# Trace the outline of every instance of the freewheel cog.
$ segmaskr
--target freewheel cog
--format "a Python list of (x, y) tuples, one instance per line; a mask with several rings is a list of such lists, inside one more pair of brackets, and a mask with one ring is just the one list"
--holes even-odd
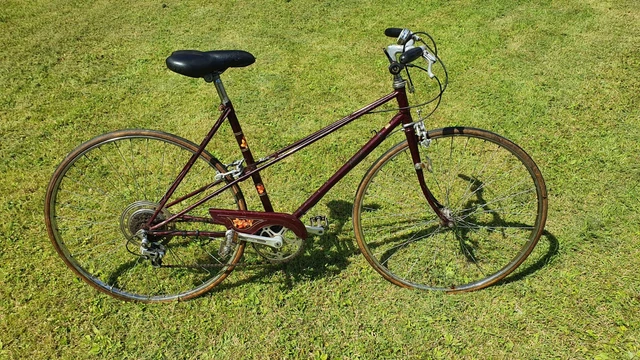
[[(149, 201), (142, 200), (133, 203), (126, 207), (120, 218), (120, 228), (124, 236), (128, 239), (132, 239), (137, 232), (144, 227), (154, 214), (159, 204)], [(165, 209), (156, 217), (154, 223), (156, 224), (165, 220), (171, 216), (170, 212)], [(166, 230), (169, 226), (163, 226), (161, 230)]]

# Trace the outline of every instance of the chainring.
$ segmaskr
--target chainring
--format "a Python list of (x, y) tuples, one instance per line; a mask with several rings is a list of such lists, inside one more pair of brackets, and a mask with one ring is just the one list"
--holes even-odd
[(255, 234), (257, 235), (271, 237), (278, 235), (282, 236), (283, 240), (283, 245), (279, 250), (266, 245), (252, 243), (252, 245), (259, 255), (271, 263), (275, 264), (288, 262), (302, 253), (304, 249), (304, 240), (298, 237), (289, 229), (280, 225), (272, 225), (261, 229)]

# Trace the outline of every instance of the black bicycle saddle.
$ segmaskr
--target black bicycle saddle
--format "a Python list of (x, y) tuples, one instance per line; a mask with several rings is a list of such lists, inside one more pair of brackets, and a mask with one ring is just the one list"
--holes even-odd
[(255, 63), (255, 57), (248, 52), (240, 50), (222, 50), (208, 51), (204, 52), (195, 50), (180, 50), (172, 53), (166, 60), (166, 64), (169, 69), (177, 73), (187, 76), (197, 78), (216, 73), (221, 73), (230, 67), (244, 67)]

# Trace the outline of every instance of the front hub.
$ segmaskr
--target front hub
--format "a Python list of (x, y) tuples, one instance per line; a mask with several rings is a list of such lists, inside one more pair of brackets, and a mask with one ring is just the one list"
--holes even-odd
[(445, 221), (441, 221), (441, 225), (450, 228), (454, 228), (456, 223), (452, 212), (449, 208), (445, 207), (439, 209), (446, 219), (446, 223)]

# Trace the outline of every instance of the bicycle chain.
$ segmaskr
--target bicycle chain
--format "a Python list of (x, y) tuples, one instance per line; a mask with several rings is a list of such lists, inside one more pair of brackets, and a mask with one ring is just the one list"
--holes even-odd
[(163, 264), (159, 267), (176, 268), (211, 268), (236, 267), (256, 267), (272, 265), (277, 265), (281, 263), (275, 263), (267, 261), (261, 261), (263, 262), (253, 263), (239, 262), (235, 264), (207, 264), (185, 265), (169, 265)]
[[(188, 265), (160, 264), (159, 267), (172, 268), (196, 268), (194, 269), (203, 268), (222, 268), (231, 266), (234, 267), (260, 267), (278, 265), (282, 264), (287, 263), (300, 255), (299, 252), (297, 255), (287, 259), (281, 260), (273, 260), (264, 259), (261, 261), (254, 263), (239, 262), (235, 264), (216, 264), (212, 263), (206, 264), (194, 264)], [(315, 217), (316, 221), (322, 221), (327, 222), (326, 217), (322, 216), (318, 216), (320, 217)], [(303, 247), (303, 244), (299, 245)]]

